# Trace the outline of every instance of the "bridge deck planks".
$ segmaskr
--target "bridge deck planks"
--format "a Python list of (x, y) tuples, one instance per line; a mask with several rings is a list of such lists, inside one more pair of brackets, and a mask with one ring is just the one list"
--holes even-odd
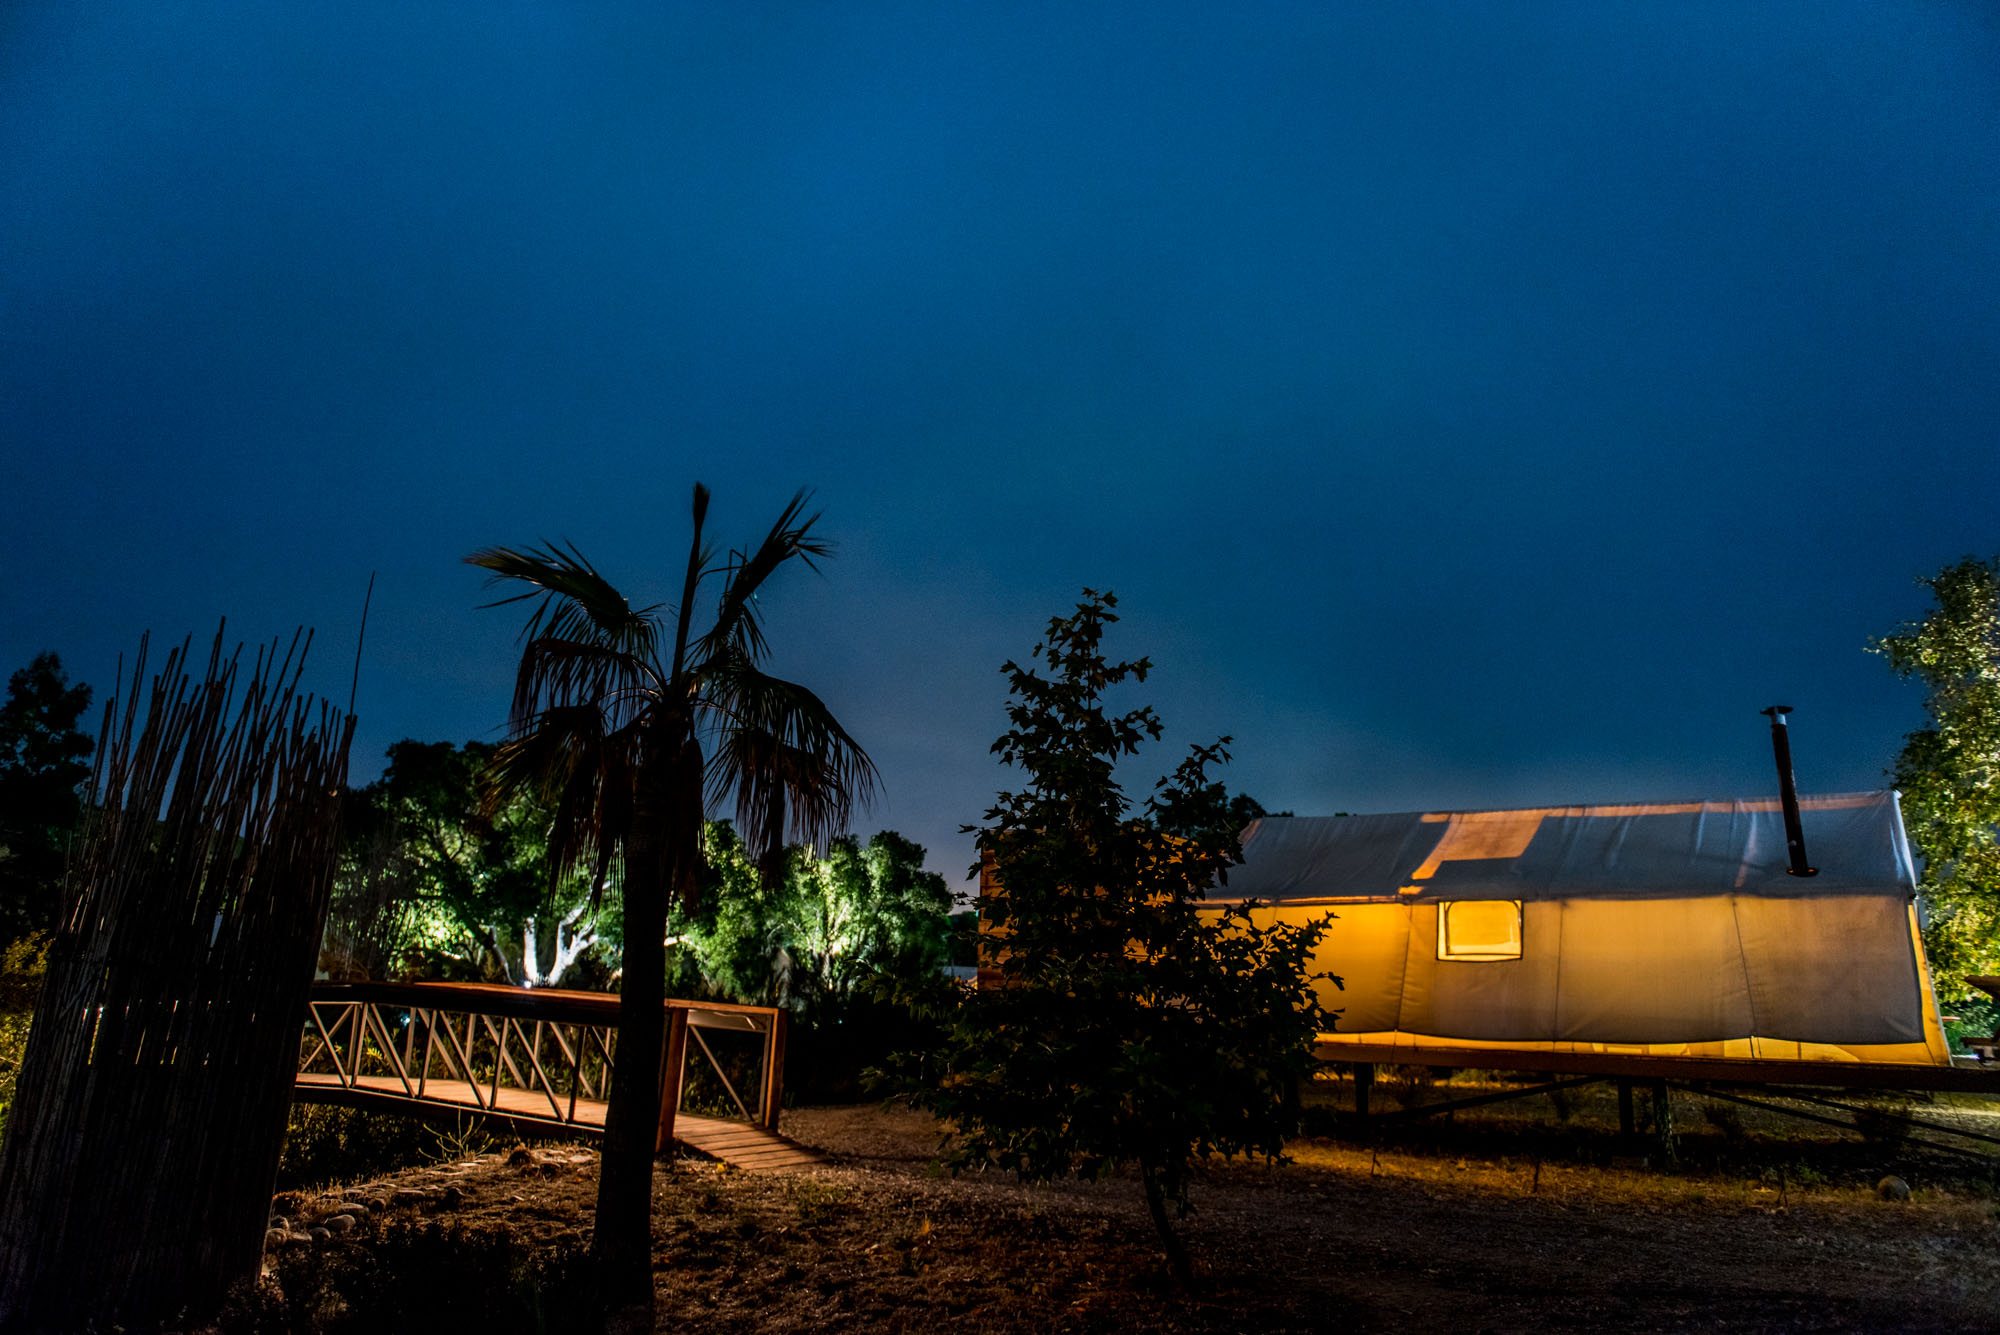
[(677, 1114), (674, 1123), (675, 1138), (683, 1144), (711, 1157), (747, 1170), (758, 1171), (804, 1167), (825, 1163), (825, 1157), (817, 1151), (779, 1134), (760, 1127), (737, 1122), (701, 1117), (683, 1112)]
[[(574, 1121), (567, 1120), (568, 1100), (559, 1113), (546, 1095), (502, 1086), (497, 1092), (489, 1085), (473, 1086), (462, 1080), (430, 1079), (422, 1087), (422, 1098), (413, 1097), (396, 1076), (364, 1076), (351, 1087), (332, 1074), (301, 1074), (296, 1077), (295, 1101), (337, 1103), (433, 1116), (443, 1113), (466, 1113), (503, 1122), (517, 1130), (545, 1134), (564, 1132), (588, 1136), (601, 1135), (607, 1104), (599, 1100), (576, 1098)], [(745, 1170), (760, 1171), (799, 1168), (826, 1162), (822, 1154), (789, 1138), (757, 1126), (681, 1112), (675, 1116), (675, 1140), (698, 1152)]]

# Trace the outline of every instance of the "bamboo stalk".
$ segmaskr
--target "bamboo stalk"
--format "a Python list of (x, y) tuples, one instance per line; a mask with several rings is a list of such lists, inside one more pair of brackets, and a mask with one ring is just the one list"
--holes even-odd
[(315, 949), (330, 885), (337, 813), (354, 721), (298, 693), (310, 634), (258, 648), (247, 676), (219, 629), (198, 679), (187, 639), (150, 676), (147, 638), (107, 699), (87, 809), (69, 867), (65, 907), (0, 1160), (0, 1326), (110, 1327), (214, 1310), (231, 1280), (255, 1272), (301, 1037)]

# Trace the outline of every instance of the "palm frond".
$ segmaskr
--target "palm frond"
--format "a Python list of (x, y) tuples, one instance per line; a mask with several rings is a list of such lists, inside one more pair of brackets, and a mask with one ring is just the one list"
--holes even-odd
[(600, 644), (544, 636), (530, 641), (524, 648), (517, 674), (509, 724), (517, 730), (528, 727), (548, 709), (587, 704), (602, 712), (605, 730), (616, 731), (641, 713), (660, 693), (662, 684), (650, 659)]
[(802, 488), (789, 502), (757, 549), (748, 555), (735, 554), (727, 567), (728, 577), (714, 624), (697, 645), (697, 656), (702, 659), (734, 648), (756, 661), (768, 653), (755, 596), (762, 584), (786, 562), (796, 558), (816, 572), (818, 559), (831, 555), (832, 544), (809, 536), (820, 515), (815, 514), (801, 518), (812, 494)]
[(790, 837), (818, 844), (845, 830), (855, 807), (871, 800), (878, 776), (872, 761), (815, 694), (803, 686), (761, 673), (740, 653), (724, 656), (729, 670), (713, 673), (703, 681), (703, 698), (713, 712), (715, 741), (707, 768), (707, 787), (719, 797), (733, 792), (738, 827), (746, 841), (762, 858)]
[[(521, 589), (491, 606), (533, 599), (510, 715), (511, 737), (495, 758), (494, 784), (532, 787), (554, 805), (550, 855), (559, 869), (590, 869), (594, 891), (633, 840), (635, 821), (647, 810), (644, 845), (667, 851), (671, 865), (646, 873), (678, 887), (693, 884), (687, 859), (698, 856), (705, 797), (732, 794), (743, 834), (767, 855), (789, 836), (819, 843), (844, 830), (855, 806), (871, 798), (878, 775), (866, 754), (812, 691), (761, 673), (756, 664), (767, 651), (755, 595), (774, 572), (795, 557), (813, 569), (832, 547), (811, 535), (819, 515), (806, 513), (810, 493), (797, 492), (755, 550), (718, 563), (704, 536), (710, 492), (698, 483), (693, 496), (693, 534), (670, 647), (659, 643), (669, 626), (655, 608), (634, 609), (573, 544), (481, 549), (465, 559)], [(724, 579), (715, 622), (705, 635), (691, 639), (693, 605), (710, 575)], [(658, 820), (661, 791), (670, 792), (664, 829)]]
[(545, 799), (564, 785), (571, 771), (588, 763), (604, 739), (600, 713), (592, 707), (574, 706), (550, 709), (495, 748), (481, 780), (482, 793), (489, 806), (515, 793), (529, 793)]
[(589, 831), (576, 830), (577, 837), (566, 844), (580, 851), (593, 846), (595, 854), (591, 871), (589, 904), (595, 910), (611, 877), (615, 859), (633, 823), (635, 772), (638, 761), (639, 728), (629, 727), (614, 735), (615, 744), (604, 749), (597, 776), (598, 790), (595, 808), (588, 813)]
[(549, 853), (552, 879), (568, 870), (590, 868), (601, 881), (600, 868), (629, 823), (629, 784), (619, 784), (614, 777), (629, 765), (633, 729), (606, 732), (603, 713), (590, 704), (571, 704), (543, 710), (496, 749), (481, 782), (488, 810), (496, 809), (513, 792), (530, 791), (550, 806)]
[(678, 680), (684, 668), (693, 606), (702, 580), (709, 572), (714, 550), (704, 542), (703, 532), (711, 495), (703, 483), (697, 482), (694, 488), (692, 508), (693, 525), (690, 552), (681, 599), (678, 607), (670, 679)]
[(541, 599), (521, 634), (524, 641), (545, 638), (600, 642), (613, 649), (651, 660), (655, 659), (658, 630), (657, 608), (633, 609), (626, 598), (572, 545), (546, 544), (539, 548), (490, 547), (473, 552), (464, 561), (492, 572), (491, 585), (514, 580), (529, 587), (485, 606), (502, 606), (528, 599)]

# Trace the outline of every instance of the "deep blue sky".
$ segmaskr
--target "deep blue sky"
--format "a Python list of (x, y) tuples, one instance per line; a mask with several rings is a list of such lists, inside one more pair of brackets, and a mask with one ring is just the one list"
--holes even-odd
[(878, 759), (887, 791), (861, 828), (900, 827), (956, 877), (972, 857), (961, 835), (1007, 778), (986, 753), (1003, 722), (999, 667), (1087, 585), (1117, 590), (1127, 615), (1112, 648), (1150, 656), (1172, 747), (1235, 734), (1232, 785), (1300, 813), (1755, 794), (1774, 788), (1759, 707), (1793, 703), (1800, 784), (1810, 792), (1876, 787), (1920, 701), (1862, 647), (1926, 607), (1916, 576), (2000, 546), (2000, 29), (1988, 4), (1008, 5), (188, 5), (13, 5), (0, 25), (1, 671), (48, 647), (100, 689), (139, 633), (320, 631), (315, 684), (343, 701), (364, 584), (380, 571), (361, 685), (357, 778), (397, 739), (490, 736), (504, 716), (518, 617), (488, 610), (463, 554), (488, 544), (570, 537), (639, 599), (669, 595), (694, 479), (714, 488), (718, 536), (750, 542), (798, 486), (813, 486), (840, 551), (823, 576), (789, 574), (766, 600), (780, 669), (816, 686)]

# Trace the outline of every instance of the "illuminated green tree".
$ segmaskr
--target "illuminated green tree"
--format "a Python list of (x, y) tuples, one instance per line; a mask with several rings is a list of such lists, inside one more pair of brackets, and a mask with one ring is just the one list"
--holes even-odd
[(1969, 557), (1919, 582), (1932, 593), (1936, 605), (1923, 619), (1870, 644), (1900, 677), (1923, 682), (1929, 726), (1908, 734), (1894, 769), (1911, 843), (1924, 862), (1921, 884), (1932, 917), (1924, 940), (1937, 976), (1955, 989), (1962, 975), (2000, 973), (2000, 558), (1984, 561)]
[(883, 831), (863, 845), (851, 834), (832, 841), (824, 857), (802, 844), (786, 849), (784, 877), (772, 882), (759, 875), (748, 851), (726, 822), (713, 822), (706, 831), (699, 909), (691, 915), (676, 915), (675, 933), (710, 986), (740, 1001), (785, 1005), (811, 1016), (829, 1007), (837, 1009), (869, 981), (934, 975), (948, 959), (952, 899), (943, 877), (924, 868), (925, 849), (897, 833)]
[(328, 920), (326, 967), (375, 978), (413, 971), (492, 979), (522, 986), (553, 986), (598, 940), (605, 902), (578, 873), (551, 876), (547, 858), (548, 808), (530, 791), (518, 790), (488, 801), (481, 784), (496, 749), (487, 743), (421, 742), (407, 739), (391, 746), (383, 777), (351, 795), (344, 816), (342, 863)]
[(787, 991), (808, 1008), (840, 1008), (853, 999), (858, 988), (871, 979), (930, 976), (946, 962), (951, 895), (941, 875), (924, 870), (924, 849), (894, 832), (884, 831), (862, 846), (852, 835), (834, 840), (825, 859), (801, 850), (795, 855), (788, 881), (783, 936), (792, 974)]
[(703, 862), (698, 871), (698, 893), (694, 902), (671, 906), (668, 938), (674, 947), (673, 973), (681, 995), (710, 995), (745, 1004), (774, 1005), (780, 1001), (779, 974), (789, 877), (768, 879), (729, 821), (710, 821), (703, 832)]

